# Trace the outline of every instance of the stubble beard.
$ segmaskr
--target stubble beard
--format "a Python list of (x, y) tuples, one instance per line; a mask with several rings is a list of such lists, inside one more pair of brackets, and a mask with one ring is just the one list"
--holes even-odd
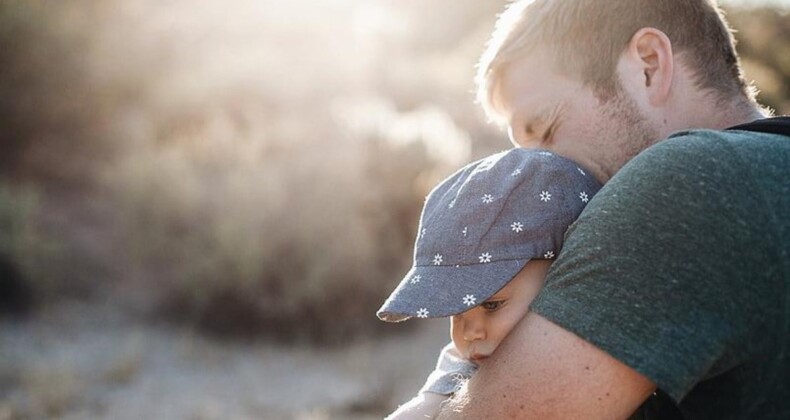
[(634, 100), (627, 95), (622, 89), (618, 88), (614, 95), (601, 103), (603, 125), (599, 129), (599, 133), (603, 136), (602, 141), (612, 146), (605, 148), (607, 155), (604, 159), (609, 177), (611, 177), (629, 161), (641, 152), (660, 140), (659, 130), (650, 123), (649, 119), (643, 115)]

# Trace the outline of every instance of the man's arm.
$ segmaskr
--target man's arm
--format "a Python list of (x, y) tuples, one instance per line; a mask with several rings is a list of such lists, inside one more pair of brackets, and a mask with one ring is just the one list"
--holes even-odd
[(655, 391), (655, 385), (642, 375), (587, 342), (531, 311), (513, 330), (507, 338), (468, 383), (468, 387), (454, 397), (452, 401), (444, 406), (439, 419), (480, 419), (484, 418), (555, 419), (626, 419)]

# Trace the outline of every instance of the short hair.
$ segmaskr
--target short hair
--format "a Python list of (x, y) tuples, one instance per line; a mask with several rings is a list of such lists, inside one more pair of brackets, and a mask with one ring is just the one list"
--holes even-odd
[(516, 0), (499, 17), (495, 29), (477, 66), (477, 98), (490, 118), (495, 118), (498, 105), (496, 95), (499, 83), (507, 65), (538, 47), (548, 48), (561, 65), (558, 69), (590, 86), (598, 97), (604, 100), (615, 97), (620, 85), (615, 72), (617, 61), (635, 33), (641, 28), (652, 27), (665, 33), (671, 41), (675, 53), (682, 56), (685, 64), (692, 70), (697, 87), (713, 92), (719, 100), (727, 100), (740, 93), (753, 100), (753, 92), (744, 79), (735, 49), (735, 41), (730, 27), (715, 0)]

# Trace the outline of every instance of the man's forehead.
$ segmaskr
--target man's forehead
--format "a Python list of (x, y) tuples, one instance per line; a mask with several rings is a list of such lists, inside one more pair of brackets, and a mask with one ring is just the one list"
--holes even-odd
[(531, 54), (514, 61), (504, 68), (494, 90), (494, 103), (503, 120), (508, 123), (512, 123), (514, 119), (524, 120), (541, 118), (552, 113), (568, 94), (578, 87), (570, 79), (560, 74), (548, 60), (543, 60), (541, 56), (536, 54)]

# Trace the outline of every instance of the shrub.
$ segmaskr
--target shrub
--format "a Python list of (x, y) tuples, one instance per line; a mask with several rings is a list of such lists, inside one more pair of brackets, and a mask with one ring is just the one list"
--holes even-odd
[[(100, 284), (107, 278), (104, 263), (93, 259), (74, 238), (74, 233), (65, 228), (62, 220), (52, 221), (62, 216), (53, 214), (60, 211), (65, 202), (48, 203), (40, 189), (30, 185), (13, 187), (0, 180), (0, 312), (22, 314), (31, 309), (68, 298), (86, 298), (101, 290)], [(95, 241), (103, 238), (91, 238)]]
[(7, 186), (0, 184), (0, 312), (13, 314), (26, 311), (30, 307), (32, 298), (32, 291), (24, 278), (21, 262), (32, 240), (30, 225), (30, 207), (32, 207), (32, 197), (12, 193)]
[(35, 298), (40, 300), (58, 293), (59, 279), (50, 264), (55, 263), (59, 255), (59, 248), (54, 241), (42, 234), (37, 222), (39, 214), (39, 195), (34, 189), (20, 187), (12, 188), (0, 182), (0, 311), (7, 313), (16, 314), (24, 312), (31, 308)]
[[(209, 111), (182, 130), (166, 130), (167, 136), (130, 152), (105, 175), (108, 188), (113, 192), (123, 225), (124, 239), (134, 263), (136, 288), (148, 290), (157, 312), (222, 335), (245, 335), (260, 334), (286, 339), (338, 342), (354, 335), (382, 329), (374, 313), (408, 267), (416, 224), (423, 197), (436, 175), (431, 172), (442, 165), (430, 157), (422, 141), (390, 141), (370, 126), (347, 131), (332, 123), (320, 127), (326, 135), (325, 143), (309, 147), (288, 138), (286, 130), (269, 127), (267, 132), (247, 137), (232, 124), (215, 124), (228, 116), (224, 112)], [(205, 128), (210, 126), (227, 127), (216, 133)], [(441, 135), (450, 135), (440, 123)]]

